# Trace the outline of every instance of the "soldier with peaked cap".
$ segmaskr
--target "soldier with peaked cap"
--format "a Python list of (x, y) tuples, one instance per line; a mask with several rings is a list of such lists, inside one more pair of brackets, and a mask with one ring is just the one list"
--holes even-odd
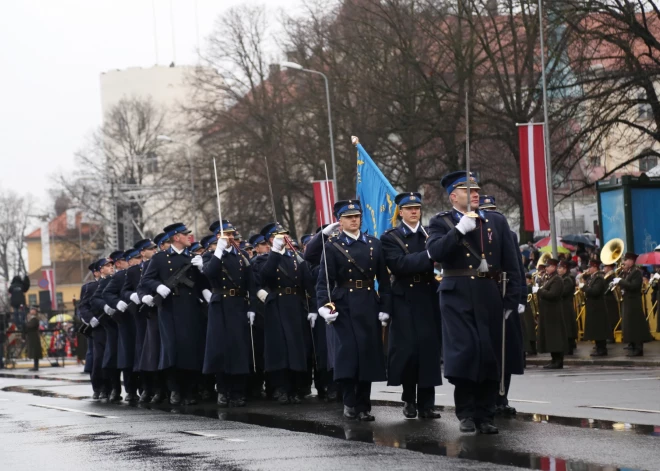
[(537, 339), (538, 351), (542, 353), (551, 352), (552, 362), (544, 366), (545, 369), (563, 369), (564, 354), (568, 349), (568, 338), (563, 311), (562, 298), (564, 288), (562, 279), (557, 273), (558, 259), (548, 259), (546, 267), (545, 281), (542, 287), (535, 286), (532, 292), (538, 296), (539, 312)]
[[(265, 369), (269, 374), (277, 392), (277, 397), (280, 404), (298, 404), (303, 400), (298, 391), (304, 386), (307, 364), (303, 328), (303, 319), (316, 321), (316, 300), (313, 281), (308, 265), (299, 263), (294, 252), (290, 251), (284, 237), (288, 232), (277, 221), (263, 227), (261, 234), (272, 248), (258, 270), (258, 288), (265, 290)], [(306, 299), (307, 294), (311, 297), (308, 310)]]
[[(83, 322), (89, 324), (93, 316), (91, 310), (90, 301), (98, 285), (98, 281), (101, 275), (100, 274), (97, 260), (90, 264), (88, 267), (93, 276), (93, 280), (85, 284), (81, 288), (81, 292), (78, 305), (78, 315)], [(102, 386), (102, 377), (95, 377), (93, 374), (93, 354), (94, 340), (93, 338), (88, 341), (88, 346), (86, 354), (84, 372), (90, 374), (90, 379), (93, 390), (93, 400), (98, 400)]]
[(576, 343), (578, 334), (577, 320), (574, 305), (574, 296), (576, 288), (576, 284), (575, 279), (571, 276), (568, 262), (561, 260), (557, 267), (557, 273), (562, 279), (563, 286), (562, 293), (562, 313), (564, 317), (564, 324), (566, 328), (568, 350), (566, 354), (572, 355), (577, 347)]
[(204, 366), (203, 373), (215, 375), (217, 391), (217, 403), (221, 406), (241, 407), (246, 405), (246, 384), (253, 362), (251, 348), (250, 326), (255, 321), (255, 314), (250, 305), (255, 303), (256, 296), (251, 268), (245, 254), (236, 249), (233, 240), (235, 229), (229, 221), (222, 220), (223, 234), (218, 237), (216, 248), (212, 255), (204, 264), (203, 273), (208, 279), (212, 292), (209, 302), (208, 325)]
[(605, 301), (605, 293), (608, 289), (608, 285), (603, 277), (603, 273), (599, 271), (600, 263), (596, 260), (591, 260), (579, 286), (585, 295), (585, 315), (584, 340), (588, 340), (595, 341), (596, 351), (589, 356), (596, 357), (607, 356), (607, 340), (613, 340), (613, 329), (610, 328)]
[(650, 328), (643, 311), (641, 293), (643, 281), (642, 272), (635, 265), (638, 255), (631, 252), (624, 254), (623, 263), (623, 271), (620, 277), (614, 278), (612, 282), (621, 288), (623, 297), (622, 308), (622, 319), (623, 343), (630, 343), (632, 348), (627, 356), (632, 357), (643, 356), (643, 349), (644, 343), (653, 340), (650, 332)]
[(109, 398), (110, 402), (122, 401), (121, 390), (121, 371), (118, 366), (119, 347), (118, 304), (120, 300), (119, 295), (125, 276), (125, 271), (128, 265), (124, 257), (124, 251), (119, 250), (111, 253), (109, 256), (113, 261), (115, 269), (103, 291), (102, 295), (106, 306), (110, 309), (105, 312), (109, 315), (104, 320), (103, 324), (106, 331), (106, 347), (104, 356), (103, 367), (112, 384), (112, 392)]
[[(504, 373), (504, 395), (498, 394), (496, 402), (496, 413), (509, 416), (517, 414), (517, 410), (509, 405), (508, 396), (512, 374), (519, 375), (524, 374), (525, 365), (523, 339), (523, 323), (521, 317), (525, 311), (527, 302), (526, 275), (519, 249), (519, 244), (517, 234), (511, 231), (515, 253), (511, 255), (517, 259), (520, 277), (518, 308), (512, 312), (506, 320), (505, 354)], [(480, 199), (479, 209), (487, 213), (497, 210), (495, 196), (483, 195)]]
[[(372, 421), (370, 395), (372, 382), (386, 380), (382, 340), (382, 328), (389, 320), (391, 309), (391, 297), (390, 282), (381, 241), (360, 231), (362, 210), (359, 200), (346, 200), (334, 203), (334, 214), (341, 224), (342, 232), (335, 240), (331, 239), (325, 245), (325, 257), (321, 261), (317, 286), (319, 313), (326, 321), (331, 323), (334, 362), (334, 379), (343, 382), (344, 415), (348, 418), (356, 418), (362, 421)], [(379, 284), (377, 292), (374, 280)]]
[[(129, 267), (126, 272), (125, 280), (121, 290), (120, 297), (129, 307), (124, 313), (125, 320), (120, 324), (120, 343), (128, 342), (129, 332), (122, 333), (123, 324), (128, 324), (132, 321), (135, 328), (135, 335), (132, 354), (132, 360), (133, 382), (138, 384), (141, 391), (139, 402), (149, 402), (153, 395), (153, 385), (147, 372), (143, 374), (140, 367), (140, 362), (145, 344), (147, 329), (147, 322), (146, 310), (142, 310), (142, 302), (137, 292), (145, 263), (156, 253), (157, 247), (150, 239), (142, 239), (136, 243), (128, 255), (129, 259)], [(128, 350), (127, 345), (120, 345), (120, 349)], [(129, 358), (127, 355), (124, 361), (128, 362)]]
[(267, 391), (270, 395), (273, 391), (269, 381), (266, 380), (264, 361), (264, 352), (265, 344), (264, 334), (265, 322), (264, 318), (265, 312), (265, 306), (264, 302), (267, 296), (267, 292), (263, 289), (256, 288), (259, 284), (258, 272), (267, 259), (267, 255), (270, 250), (268, 243), (261, 234), (253, 234), (249, 239), (249, 243), (253, 246), (254, 250), (250, 261), (255, 288), (257, 291), (257, 298), (251, 306), (256, 315), (252, 330), (256, 362), (256, 371), (252, 371), (248, 379), (248, 396), (254, 398), (261, 398), (264, 393), (264, 384), (267, 383)]
[(89, 322), (93, 329), (94, 352), (92, 377), (97, 378), (97, 382), (101, 383), (99, 398), (102, 402), (107, 402), (111, 393), (113, 388), (112, 379), (106, 372), (103, 367), (107, 342), (107, 334), (104, 326), (109, 317), (108, 313), (114, 311), (103, 301), (103, 291), (109, 282), (114, 271), (114, 267), (113, 260), (109, 258), (102, 258), (97, 263), (100, 275), (100, 278), (95, 291), (89, 302), (91, 316)]
[(437, 299), (437, 281), (434, 275), (434, 265), (426, 250), (426, 233), (421, 223), (422, 195), (416, 192), (400, 193), (395, 198), (401, 220), (397, 226), (386, 231), (380, 238), (387, 266), (392, 275), (392, 307), (388, 351), (388, 386), (403, 386), (402, 400), (404, 404), (403, 413), (406, 418), (439, 418), (440, 414), (433, 410), (435, 403), (435, 386), (442, 384), (440, 339), (437, 334), (440, 315)]
[[(605, 302), (607, 317), (612, 335), (618, 326), (621, 319), (621, 307), (615, 296), (614, 291), (607, 289), (605, 293)], [(608, 288), (611, 282), (616, 276), (616, 264), (603, 265), (603, 278)]]
[[(200, 285), (203, 276), (201, 272), (202, 257), (196, 256), (192, 258), (188, 250), (191, 244), (189, 237), (190, 232), (183, 223), (174, 223), (163, 229), (168, 234), (172, 244), (169, 249), (154, 255), (142, 279), (141, 286), (152, 296), (159, 295), (162, 299), (162, 303), (158, 310), (158, 317), (161, 342), (159, 369), (166, 371), (171, 405), (179, 405), (183, 401), (187, 404), (196, 404), (195, 387), (203, 366), (204, 354), (204, 320), (200, 300), (202, 296)], [(183, 280), (193, 286), (181, 283), (176, 286), (169, 287), (165, 284), (179, 271), (184, 271)]]
[[(505, 217), (497, 212), (478, 211), (477, 215), (465, 213), (479, 208), (479, 187), (475, 177), (470, 177), (470, 195), (467, 190), (467, 176), (464, 170), (445, 175), (440, 182), (449, 195), (452, 210), (439, 213), (430, 220), (427, 248), (432, 259), (443, 266), (443, 278), (439, 285), (445, 376), (454, 386), (454, 399), (461, 432), (499, 433), (493, 424), (498, 386), (501, 375), (502, 321), (518, 308), (519, 298), (520, 273), (510, 229)], [(502, 272), (507, 272), (506, 296), (502, 297)]]
[(166, 376), (164, 372), (159, 369), (159, 363), (161, 347), (160, 330), (158, 318), (158, 310), (153, 301), (153, 297), (143, 286), (142, 281), (152, 258), (156, 252), (162, 252), (168, 249), (170, 245), (170, 234), (163, 232), (154, 237), (154, 243), (157, 251), (147, 250), (142, 250), (144, 259), (141, 271), (141, 275), (136, 292), (138, 297), (142, 303), (140, 313), (146, 315), (146, 330), (141, 354), (139, 360), (139, 369), (145, 379), (146, 397), (140, 397), (140, 401), (155, 404), (161, 403), (167, 395)]

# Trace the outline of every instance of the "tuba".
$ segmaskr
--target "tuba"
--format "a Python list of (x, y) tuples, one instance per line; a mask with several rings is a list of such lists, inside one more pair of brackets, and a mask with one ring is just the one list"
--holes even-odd
[[(624, 241), (619, 238), (614, 238), (606, 243), (601, 250), (600, 258), (602, 263), (606, 265), (618, 264), (614, 272), (615, 273), (615, 277), (620, 275), (621, 271), (623, 270), (622, 257), (624, 253)], [(622, 303), (622, 297), (621, 288), (617, 285), (610, 283), (607, 292), (611, 291), (614, 295), (615, 298), (618, 303)]]

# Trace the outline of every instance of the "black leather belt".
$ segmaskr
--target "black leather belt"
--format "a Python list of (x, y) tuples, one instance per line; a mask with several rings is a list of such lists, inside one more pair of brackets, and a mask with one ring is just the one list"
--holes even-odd
[(273, 291), (276, 293), (280, 296), (291, 295), (297, 295), (298, 293), (298, 288), (296, 287), (287, 287), (283, 288), (279, 288)]
[(341, 286), (345, 288), (357, 289), (372, 288), (373, 288), (374, 284), (373, 280), (353, 280), (355, 281), (350, 281), (344, 282)]
[(394, 279), (398, 282), (411, 283), (425, 283), (430, 282), (435, 280), (435, 277), (431, 274), (418, 274), (416, 275), (403, 277), (399, 278), (397, 277)]
[(215, 288), (212, 290), (213, 294), (221, 294), (226, 297), (226, 296), (235, 297), (246, 297), (248, 293), (244, 290), (240, 289), (226, 289), (228, 288), (220, 289), (215, 289)]
[(500, 280), (501, 271), (496, 271), (480, 272), (475, 269), (443, 269), (442, 276), (445, 277), (466, 277), (485, 278), (492, 279), (498, 281)]

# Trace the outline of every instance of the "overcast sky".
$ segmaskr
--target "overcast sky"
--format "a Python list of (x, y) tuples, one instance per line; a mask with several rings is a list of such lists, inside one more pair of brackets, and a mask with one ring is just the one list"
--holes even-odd
[[(73, 167), (73, 153), (84, 144), (85, 137), (101, 124), (100, 73), (108, 70), (139, 66), (148, 68), (156, 63), (154, 32), (154, 9), (157, 28), (158, 64), (165, 65), (176, 59), (178, 65), (194, 64), (198, 25), (201, 41), (210, 34), (216, 17), (229, 7), (248, 2), (237, 0), (4, 0), (0, 9), (0, 169), (0, 188), (33, 194), (43, 208), (47, 204), (46, 189), (51, 186), (51, 176), (59, 170), (65, 171)], [(286, 7), (289, 12), (300, 5), (300, 0), (265, 0), (260, 2), (273, 9)], [(170, 3), (173, 9), (175, 48), (173, 54)]]

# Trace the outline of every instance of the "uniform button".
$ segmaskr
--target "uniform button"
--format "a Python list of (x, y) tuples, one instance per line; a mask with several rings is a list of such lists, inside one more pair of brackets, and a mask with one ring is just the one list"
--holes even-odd
[(413, 284), (410, 284), (411, 289), (413, 286)]
[(228, 295), (224, 295), (222, 296), (226, 298), (227, 296)]
[[(407, 247), (410, 245), (406, 244), (404, 245)], [(373, 251), (373, 248), (372, 249)]]
[(489, 255), (492, 255), (492, 252), (489, 252)]
[(471, 269), (474, 267), (471, 265), (469, 265), (469, 268)]
[(468, 257), (471, 255), (468, 253), (465, 255)]
[(366, 288), (369, 290), (370, 290), (370, 287)]
[(347, 270), (350, 272), (348, 273), (352, 272), (352, 269)]
[(348, 290), (351, 292), (353, 292), (353, 289)]
[(279, 278), (278, 276), (278, 280), (281, 280), (280, 276)]
[(352, 279), (349, 279), (349, 282), (352, 282)]
[(173, 271), (172, 267), (171, 269), (170, 267), (170, 271)]

